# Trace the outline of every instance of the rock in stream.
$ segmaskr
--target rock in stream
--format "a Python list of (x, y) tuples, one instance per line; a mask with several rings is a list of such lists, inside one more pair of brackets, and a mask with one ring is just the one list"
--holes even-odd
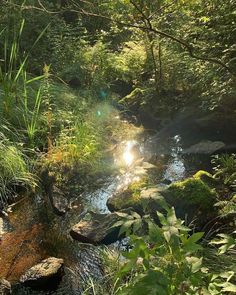
[(27, 270), (25, 274), (21, 276), (20, 281), (22, 283), (28, 286), (38, 288), (52, 288), (57, 285), (60, 281), (62, 277), (63, 273), (63, 266), (64, 262), (63, 259), (55, 258), (56, 257), (52, 257), (45, 259), (41, 262)]
[(11, 285), (9, 281), (8, 283), (8, 281), (4, 279), (0, 279), (0, 295), (6, 295), (11, 294)]
[[(89, 212), (89, 220), (87, 215), (77, 224), (72, 227), (70, 234), (74, 239), (84, 243), (88, 243), (96, 245), (103, 244), (107, 245), (112, 243), (120, 239), (119, 232), (120, 226), (113, 227), (118, 221), (122, 220), (123, 217), (117, 212), (106, 214), (102, 214), (93, 212)], [(128, 213), (128, 210), (124, 211), (121, 213)]]

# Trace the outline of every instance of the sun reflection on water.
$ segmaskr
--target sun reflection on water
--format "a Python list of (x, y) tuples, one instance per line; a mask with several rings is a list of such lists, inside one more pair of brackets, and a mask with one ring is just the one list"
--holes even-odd
[(129, 166), (134, 162), (135, 156), (134, 152), (133, 150), (136, 144), (136, 142), (134, 141), (128, 141), (126, 144), (125, 149), (123, 155), (123, 159), (126, 165)]

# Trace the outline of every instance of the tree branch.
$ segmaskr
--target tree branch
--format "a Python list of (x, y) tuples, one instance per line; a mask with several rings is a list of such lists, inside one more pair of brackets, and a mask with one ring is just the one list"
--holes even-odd
[[(236, 73), (222, 61), (216, 58), (214, 58), (196, 55), (194, 51), (194, 47), (183, 40), (179, 38), (149, 26), (143, 26), (138, 24), (134, 24), (128, 23), (113, 19), (104, 15), (99, 14), (95, 13), (89, 12), (81, 8), (78, 9), (80, 10), (74, 9), (65, 9), (58, 11), (50, 11), (43, 6), (40, 0), (38, 0), (40, 7), (34, 6), (26, 6), (18, 5), (14, 3), (10, 3), (6, 0), (5, 1), (6, 4), (21, 8), (22, 9), (33, 9), (41, 11), (46, 13), (53, 14), (59, 14), (63, 12), (68, 11), (78, 13), (84, 15), (101, 18), (120, 25), (126, 27), (135, 28), (148, 32), (146, 31), (152, 32), (162, 37), (173, 41), (183, 46), (188, 52), (189, 56), (195, 59), (204, 61), (219, 65), (220, 66), (229, 72), (231, 75), (236, 76)], [(89, 2), (85, 0), (78, 0), (81, 2), (85, 3)], [(132, 5), (135, 2), (131, 1)]]

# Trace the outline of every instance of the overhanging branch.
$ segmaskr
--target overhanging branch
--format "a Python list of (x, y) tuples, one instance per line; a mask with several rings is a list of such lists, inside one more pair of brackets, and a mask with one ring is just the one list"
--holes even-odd
[[(136, 28), (148, 32), (146, 31), (152, 32), (162, 37), (173, 41), (179, 44), (186, 49), (190, 57), (207, 62), (219, 65), (230, 73), (231, 75), (236, 76), (236, 73), (226, 64), (219, 59), (197, 55), (194, 51), (195, 51), (194, 47), (186, 42), (186, 41), (174, 36), (167, 33), (159, 30), (149, 25), (145, 26), (137, 24), (128, 23), (121, 21), (113, 19), (104, 15), (95, 13), (89, 12), (80, 7), (77, 9), (63, 9), (59, 11), (53, 11), (49, 10), (42, 4), (40, 0), (38, 0), (39, 7), (35, 6), (18, 5), (6, 0), (4, 2), (9, 5), (12, 5), (22, 9), (22, 10), (33, 9), (47, 13), (52, 14), (60, 14), (66, 11), (74, 12), (83, 15), (94, 17), (101, 18), (106, 20), (120, 25), (125, 27)], [(91, 2), (84, 0), (80, 0), (81, 3), (91, 3)]]

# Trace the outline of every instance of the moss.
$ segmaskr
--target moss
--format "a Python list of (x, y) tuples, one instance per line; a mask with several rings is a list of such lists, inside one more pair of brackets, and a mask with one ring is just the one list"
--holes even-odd
[(193, 176), (195, 177), (189, 178), (183, 181), (177, 182), (169, 186), (168, 190), (172, 197), (173, 198), (177, 200), (182, 200), (186, 202), (190, 205), (200, 205), (200, 207), (204, 208), (208, 208), (213, 206), (217, 197), (217, 194), (215, 190), (202, 180), (202, 175), (206, 176), (207, 174), (200, 171), (198, 173)]
[(144, 92), (143, 90), (139, 88), (135, 88), (132, 92), (119, 101), (119, 103), (127, 103), (129, 105), (137, 104), (142, 99)]
[(140, 201), (140, 195), (142, 190), (148, 186), (148, 177), (142, 177), (140, 180), (132, 182), (127, 188), (126, 190), (119, 194), (115, 197), (110, 199), (110, 202), (112, 202), (112, 207), (119, 209), (131, 207), (139, 205)]
[(219, 184), (218, 180), (214, 178), (212, 174), (208, 173), (207, 171), (201, 170), (199, 171), (192, 177), (198, 180), (200, 180), (209, 186), (209, 187), (214, 188), (218, 185), (219, 185)]
[(197, 179), (199, 179), (203, 180), (204, 177), (211, 178), (213, 178), (212, 174), (211, 174), (208, 172), (203, 170), (199, 170), (193, 177)]
[(128, 189), (131, 190), (132, 194), (135, 195), (140, 195), (142, 189), (144, 189), (148, 184), (148, 177), (142, 177), (141, 179), (132, 183), (128, 186)]

